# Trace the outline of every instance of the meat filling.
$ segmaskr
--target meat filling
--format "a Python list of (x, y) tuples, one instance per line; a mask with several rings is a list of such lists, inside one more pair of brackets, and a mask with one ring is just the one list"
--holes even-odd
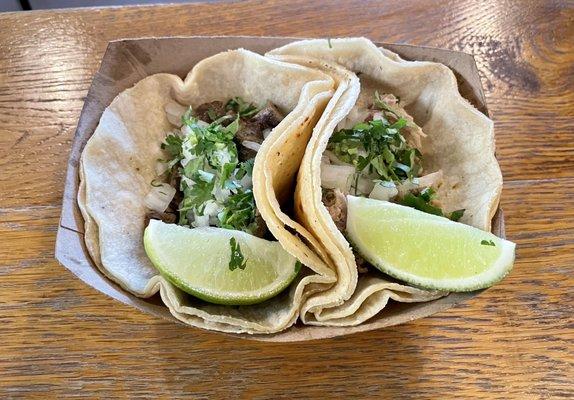
[[(239, 160), (244, 161), (255, 157), (257, 152), (252, 148), (246, 147), (243, 143), (244, 141), (261, 144), (265, 138), (264, 131), (272, 129), (278, 125), (284, 117), (280, 110), (271, 102), (266, 102), (268, 103), (251, 118), (241, 118), (238, 132), (236, 133), (235, 140), (238, 145)], [(227, 108), (223, 102), (219, 101), (215, 101), (206, 103), (200, 105), (194, 109), (194, 116), (200, 120), (207, 122), (213, 122), (218, 119), (225, 116), (230, 116), (229, 120), (220, 122), (225, 126), (238, 116), (236, 112)]]
[(322, 198), (323, 203), (327, 209), (330, 215), (338, 229), (340, 231), (344, 234), (346, 227), (347, 213), (346, 198), (344, 194), (338, 189), (323, 189)]
[[(194, 116), (200, 120), (207, 122), (213, 122), (218, 119), (224, 116), (228, 115), (234, 118), (235, 114), (232, 110), (227, 110), (224, 103), (220, 101), (215, 101), (211, 102), (202, 104), (194, 109)], [(230, 117), (230, 122), (232, 119)]]
[(176, 213), (167, 211), (162, 213), (160, 213), (152, 210), (146, 214), (145, 219), (145, 226), (149, 225), (149, 221), (153, 219), (160, 220), (165, 223), (172, 224), (176, 223), (177, 219), (177, 217)]
[(271, 102), (267, 102), (266, 106), (257, 113), (252, 119), (252, 120), (260, 125), (264, 129), (271, 129), (275, 127), (280, 123), (284, 116), (278, 108)]
[[(335, 224), (340, 232), (345, 233), (347, 216), (346, 196), (338, 189), (323, 189), (322, 200)], [(368, 272), (368, 262), (355, 251), (353, 250), (359, 274)]]

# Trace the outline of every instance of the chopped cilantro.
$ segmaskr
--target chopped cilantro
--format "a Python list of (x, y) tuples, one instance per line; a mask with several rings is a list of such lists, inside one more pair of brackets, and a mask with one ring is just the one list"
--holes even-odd
[(167, 151), (171, 157), (179, 159), (183, 158), (182, 155), (182, 137), (172, 134), (166, 136), (165, 142), (161, 144), (161, 148)]
[(230, 162), (222, 165), (221, 168), (219, 182), (223, 188), (233, 189), (237, 187), (237, 184), (233, 182), (232, 177), (233, 172), (235, 171), (237, 166), (237, 162)]
[(240, 180), (241, 179), (246, 175), (252, 176), (252, 173), (254, 165), (254, 160), (256, 159), (249, 159), (239, 164), (239, 167), (236, 173), (236, 178)]
[(226, 110), (234, 110), (235, 116), (227, 115), (218, 118), (214, 110), (208, 110), (208, 115), (212, 122), (208, 124), (195, 118), (191, 106), (183, 115), (181, 133), (168, 134), (160, 147), (166, 152), (166, 158), (168, 176), (179, 178), (179, 188), (184, 196), (179, 204), (179, 225), (190, 225), (196, 217), (203, 216), (209, 203), (210, 218), (217, 212), (217, 226), (250, 232), (256, 229), (255, 202), (251, 191), (243, 187), (243, 178), (252, 174), (254, 160), (239, 162), (238, 150), (234, 139), (240, 127), (242, 118), (249, 118), (259, 111), (256, 106), (243, 100), (239, 96), (227, 101)]
[(483, 245), (491, 246), (495, 246), (495, 243), (491, 240), (482, 240), (480, 244)]
[(191, 125), (196, 123), (197, 121), (197, 119), (192, 116), (193, 110), (191, 106), (189, 106), (187, 110), (182, 116), (182, 125)]
[(417, 196), (411, 193), (407, 193), (401, 201), (402, 205), (414, 208), (421, 211), (434, 215), (443, 216), (443, 211), (439, 208), (434, 206), (428, 201), (423, 198), (422, 194)]
[(431, 214), (446, 217), (454, 221), (458, 221), (462, 216), (465, 210), (463, 209), (454, 211), (448, 215), (445, 215), (441, 209), (431, 204), (436, 194), (433, 188), (429, 187), (422, 190), (419, 195), (409, 193), (404, 196), (400, 203), (403, 205)]
[(255, 203), (253, 193), (250, 189), (245, 191), (241, 191), (228, 197), (224, 204), (224, 209), (218, 216), (220, 227), (228, 229), (241, 230), (250, 233), (252, 233), (255, 227), (254, 224), (256, 215), (255, 212)]
[(463, 215), (465, 210), (463, 209), (459, 209), (461, 210), (456, 210), (451, 213), (449, 217), (452, 221), (459, 221), (460, 219)]
[(227, 102), (226, 107), (225, 105), (226, 110), (231, 110), (237, 113), (239, 117), (245, 118), (249, 118), (259, 112), (259, 108), (251, 103), (245, 101), (239, 97), (234, 97)]
[(399, 131), (406, 125), (406, 120), (400, 118), (392, 125), (386, 118), (356, 124), (352, 129), (345, 129), (335, 132), (329, 142), (328, 149), (334, 152), (341, 161), (354, 165), (357, 172), (369, 175), (375, 174), (377, 179), (398, 182), (416, 177), (421, 169), (420, 162), (420, 152), (415, 148), (409, 146)]
[(229, 263), (229, 269), (232, 271), (239, 268), (239, 269), (243, 270), (246, 268), (247, 262), (244, 256), (241, 251), (240, 245), (233, 236), (230, 240), (230, 245), (231, 255)]
[(429, 202), (433, 200), (436, 196), (436, 194), (435, 190), (431, 187), (427, 187), (421, 191), (420, 196), (424, 201), (428, 203)]
[(303, 264), (298, 260), (297, 260), (295, 264), (295, 274), (298, 274), (299, 273), (301, 269)]
[(202, 215), (207, 201), (212, 200), (214, 197), (212, 193), (216, 180), (212, 174), (199, 170), (192, 177), (192, 179), (195, 183), (190, 188), (183, 180), (182, 182), (184, 198), (180, 206), (180, 218), (182, 213), (192, 210), (199, 215)]

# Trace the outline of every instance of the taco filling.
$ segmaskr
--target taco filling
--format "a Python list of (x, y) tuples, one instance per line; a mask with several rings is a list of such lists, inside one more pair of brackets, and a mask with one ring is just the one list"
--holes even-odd
[[(165, 108), (168, 119), (175, 129), (167, 134), (161, 146), (167, 158), (157, 160), (156, 170), (159, 176), (150, 183), (150, 190), (144, 201), (149, 209), (148, 219), (158, 219), (166, 223), (173, 223), (191, 228), (205, 227), (209, 226), (241, 231), (259, 237), (273, 239), (267, 230), (265, 222), (258, 211), (254, 200), (252, 174), (255, 156), (266, 136), (280, 123), (284, 116), (278, 108), (270, 102), (260, 108), (237, 97), (226, 102), (216, 101), (200, 105), (194, 109), (186, 108), (175, 102), (168, 103)], [(232, 256), (240, 251), (237, 244), (230, 241), (230, 251)]]
[[(340, 122), (330, 140), (322, 158), (321, 171), (322, 201), (338, 229), (344, 234), (347, 226), (347, 194), (396, 203), (414, 208), (424, 212), (445, 217), (457, 222), (462, 216), (465, 210), (457, 210), (450, 213), (444, 213), (437, 193), (442, 183), (443, 176), (442, 169), (428, 173), (423, 168), (421, 145), (422, 140), (426, 135), (401, 106), (399, 100), (392, 94), (381, 95), (376, 92), (372, 103), (363, 108), (355, 106), (346, 118)], [(355, 253), (360, 272), (366, 271), (362, 258)]]
[(267, 135), (284, 117), (271, 102), (261, 109), (238, 98), (234, 98), (225, 103), (218, 101), (202, 104), (194, 110), (190, 107), (187, 109), (176, 103), (170, 103), (165, 107), (169, 121), (178, 128), (168, 134), (161, 146), (168, 158), (159, 160), (157, 166), (158, 178), (152, 181), (146, 203), (150, 209), (149, 218), (190, 227), (212, 226), (243, 231), (264, 238), (266, 230), (265, 223), (256, 209), (252, 191), (252, 173), (254, 159), (261, 144)]

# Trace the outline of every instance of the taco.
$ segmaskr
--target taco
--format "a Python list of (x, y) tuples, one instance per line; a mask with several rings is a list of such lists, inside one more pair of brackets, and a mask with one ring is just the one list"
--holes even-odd
[[(296, 321), (302, 303), (308, 295), (333, 285), (337, 278), (318, 241), (285, 213), (292, 207), (292, 195), (297, 171), (313, 128), (336, 88), (335, 80), (321, 71), (269, 58), (241, 49), (215, 55), (197, 64), (183, 81), (175, 75), (159, 74), (149, 76), (118, 95), (104, 112), (95, 131), (81, 154), (78, 203), (85, 221), (85, 244), (94, 262), (105, 275), (128, 291), (140, 297), (150, 297), (159, 292), (162, 300), (176, 318), (189, 325), (232, 333), (272, 333), (286, 329)], [(251, 291), (249, 297), (236, 290), (238, 286)]]
[(390, 299), (400, 302), (429, 301), (448, 294), (443, 290), (431, 290), (407, 284), (382, 273), (369, 262), (356, 243), (351, 247), (349, 236), (348, 203), (358, 198), (368, 198), (383, 202), (392, 202), (488, 231), (499, 201), (502, 185), (501, 172), (494, 155), (493, 122), (477, 110), (460, 95), (455, 77), (447, 67), (438, 63), (405, 61), (395, 54), (363, 38), (352, 39), (306, 40), (292, 43), (270, 52), (269, 56), (296, 56), (331, 64), (351, 71), (357, 78), (345, 98), (331, 100), (309, 143), (299, 171), (295, 203), (298, 220), (319, 240), (335, 265), (338, 278), (336, 285), (307, 299), (302, 309), (309, 311), (301, 317), (311, 324), (340, 326), (357, 325), (382, 311)]

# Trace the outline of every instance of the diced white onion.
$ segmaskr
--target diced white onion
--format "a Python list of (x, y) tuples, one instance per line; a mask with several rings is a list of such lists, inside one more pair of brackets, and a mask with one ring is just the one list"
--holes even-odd
[(162, 213), (166, 210), (173, 198), (177, 190), (165, 182), (156, 187), (152, 187), (150, 191), (146, 196), (144, 200), (145, 203), (148, 208), (154, 211)]
[(173, 125), (179, 127), (182, 125), (181, 119), (183, 115), (187, 110), (187, 108), (176, 102), (170, 100), (164, 107), (168, 121)]
[(181, 177), (181, 181), (186, 183), (187, 187), (191, 188), (192, 187), (195, 185), (195, 181), (183, 175)]
[(181, 161), (182, 166), (185, 166), (190, 161), (198, 157), (194, 154), (192, 152), (195, 146), (194, 142), (191, 141), (189, 137), (187, 137), (183, 140), (182, 145), (182, 152), (183, 158)]
[(398, 195), (398, 190), (393, 182), (379, 182), (375, 184), (373, 189), (370, 193), (369, 197), (375, 199), (379, 200), (388, 201), (392, 198)]
[(264, 139), (266, 139), (272, 131), (272, 129), (268, 128), (263, 130), (263, 135)]
[(259, 143), (251, 141), (247, 141), (247, 140), (241, 143), (243, 146), (256, 152), (258, 152), (261, 146)]
[(411, 181), (412, 180), (407, 180), (397, 185), (397, 187), (400, 197), (404, 196), (408, 193), (419, 188), (418, 181), (416, 178)]
[(159, 161), (155, 163), (157, 164), (156, 165), (155, 170), (157, 175), (160, 176), (164, 174), (166, 172), (168, 168), (168, 164), (167, 162)]
[(232, 192), (228, 189), (223, 189), (217, 186), (213, 193), (215, 198), (218, 203), (224, 203), (230, 195), (231, 193)]
[[(192, 134), (193, 130), (192, 129), (189, 125), (183, 125), (180, 130), (181, 134), (181, 136), (185, 137), (191, 134)], [(210, 125), (206, 122), (205, 121), (197, 120), (195, 125), (204, 128)]]
[(209, 215), (203, 214), (205, 215), (199, 216), (200, 215), (195, 215), (194, 221), (192, 222), (192, 226), (197, 228), (198, 227), (205, 227), (209, 226)]
[[(358, 180), (356, 181), (351, 180), (351, 183), (350, 188), (351, 186), (350, 192), (354, 194), (359, 194), (368, 195), (372, 191), (374, 187), (374, 183), (373, 180), (363, 176), (360, 176)], [(355, 183), (357, 187), (355, 189)]]
[(321, 164), (321, 187), (328, 189), (338, 189), (345, 193), (349, 193), (350, 184), (351, 179), (350, 178), (355, 172), (355, 168), (350, 165), (342, 165), (324, 164)]
[(197, 120), (196, 123), (197, 126), (204, 128), (209, 126), (211, 124), (207, 122), (202, 120)]
[(231, 160), (231, 156), (230, 152), (226, 149), (220, 149), (222, 150), (217, 150), (213, 152), (213, 157), (217, 160), (218, 164), (219, 165), (223, 165), (229, 163)]
[(212, 200), (211, 200), (206, 203), (204, 210), (204, 215), (212, 216), (216, 216), (218, 213), (222, 211), (223, 207), (214, 201)]
[(190, 135), (188, 134), (192, 133), (192, 130), (189, 125), (185, 125), (181, 127), (181, 133), (185, 136), (183, 137)]
[(340, 165), (350, 165), (342, 161), (332, 152), (328, 150), (325, 150), (323, 154), (323, 157), (327, 157), (329, 160), (331, 164)]
[(245, 174), (239, 182), (239, 183), (243, 189), (251, 189), (253, 185), (252, 180), (252, 176), (247, 174)]

